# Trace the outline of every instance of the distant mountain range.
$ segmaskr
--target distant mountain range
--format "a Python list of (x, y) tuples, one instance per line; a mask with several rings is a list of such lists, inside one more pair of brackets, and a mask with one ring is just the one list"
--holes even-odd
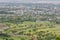
[(60, 4), (56, 4), (50, 3), (6, 3), (2, 2), (1, 1), (0, 6), (17, 6), (21, 5), (30, 6), (40, 6), (45, 7), (46, 6), (53, 7), (57, 6), (55, 7), (60, 7)]

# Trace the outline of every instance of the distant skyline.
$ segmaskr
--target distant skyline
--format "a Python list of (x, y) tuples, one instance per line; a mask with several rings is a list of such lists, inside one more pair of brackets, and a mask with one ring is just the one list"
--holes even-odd
[(60, 2), (60, 0), (0, 0), (0, 2), (4, 2), (13, 3), (52, 3), (59, 4)]

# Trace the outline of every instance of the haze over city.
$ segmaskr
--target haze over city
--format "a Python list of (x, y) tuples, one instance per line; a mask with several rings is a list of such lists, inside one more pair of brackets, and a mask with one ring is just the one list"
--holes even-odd
[(60, 0), (0, 0), (0, 2), (4, 2), (11, 3), (52, 3), (59, 4), (60, 2)]

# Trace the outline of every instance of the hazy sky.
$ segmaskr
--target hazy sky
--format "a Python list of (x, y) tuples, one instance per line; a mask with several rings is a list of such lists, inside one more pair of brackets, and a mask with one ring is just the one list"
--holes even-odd
[(0, 0), (0, 2), (14, 2), (25, 3), (60, 3), (60, 0)]

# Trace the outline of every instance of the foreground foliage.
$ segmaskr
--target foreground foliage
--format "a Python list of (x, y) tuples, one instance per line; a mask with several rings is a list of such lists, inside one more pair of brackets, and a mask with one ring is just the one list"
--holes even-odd
[[(59, 28), (56, 28), (56, 24), (52, 22), (47, 22), (49, 21), (45, 22), (47, 21), (43, 22), (31, 22), (27, 21), (29, 22), (25, 21), (26, 22), (23, 22), (19, 24), (6, 22), (4, 24), (9, 27), (9, 28), (2, 31), (0, 31), (0, 34), (5, 34), (1, 37), (1, 35), (0, 36), (0, 40), (60, 40), (60, 36), (58, 35), (60, 35), (58, 29), (60, 30)], [(11, 35), (8, 37), (6, 36)], [(5, 35), (5, 36), (4, 37), (4, 35)]]

